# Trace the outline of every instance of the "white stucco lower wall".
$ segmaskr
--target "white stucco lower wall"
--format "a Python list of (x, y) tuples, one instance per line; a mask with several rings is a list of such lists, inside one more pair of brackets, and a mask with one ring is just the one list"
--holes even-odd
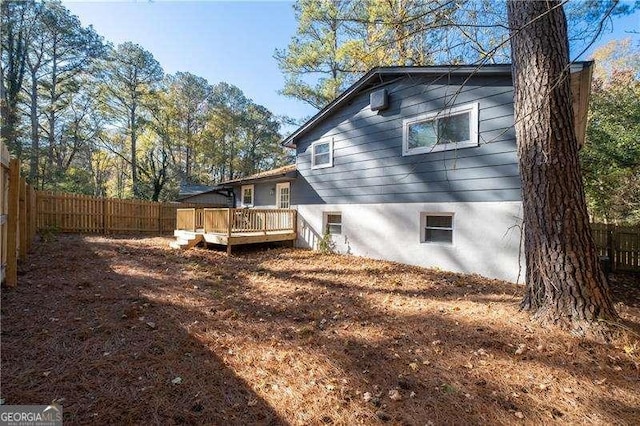
[[(342, 235), (332, 236), (337, 251), (354, 255), (387, 260), (426, 267), (434, 267), (455, 272), (476, 273), (487, 277), (517, 282), (521, 263), (520, 283), (524, 281), (524, 255), (519, 259), (520, 249), (520, 227), (522, 220), (522, 202), (455, 202), (449, 203), (304, 205), (294, 206), (298, 211), (298, 247), (317, 248), (317, 243), (323, 232), (324, 212), (342, 212)], [(421, 242), (421, 216), (422, 212), (435, 213), (454, 213), (453, 244)]]

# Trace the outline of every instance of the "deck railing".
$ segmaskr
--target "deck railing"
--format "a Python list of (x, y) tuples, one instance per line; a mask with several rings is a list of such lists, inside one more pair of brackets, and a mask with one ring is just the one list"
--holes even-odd
[(187, 208), (183, 209), (176, 209), (176, 229), (181, 230), (185, 230), (194, 231), (203, 228), (203, 209), (193, 208)]
[(223, 208), (218, 208), (216, 209), (204, 209), (203, 214), (204, 219), (203, 226), (203, 232), (208, 233), (228, 233), (229, 215), (229, 209)]
[(201, 230), (205, 233), (246, 233), (284, 231), (296, 232), (296, 210), (290, 209), (244, 209), (212, 208), (194, 209), (177, 209), (177, 230), (194, 231)]

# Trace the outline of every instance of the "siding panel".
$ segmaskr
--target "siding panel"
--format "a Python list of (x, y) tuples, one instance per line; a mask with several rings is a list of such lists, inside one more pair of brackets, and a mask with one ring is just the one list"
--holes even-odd
[[(387, 110), (376, 113), (369, 109), (369, 92), (364, 92), (297, 141), (297, 164), (299, 177), (292, 185), (292, 204), (357, 202), (364, 203), (469, 201), (520, 201), (520, 191), (513, 120), (513, 93), (510, 77), (477, 77), (470, 79), (463, 88), (459, 85), (464, 79), (457, 77), (451, 79), (445, 78), (433, 83), (433, 78), (407, 78), (387, 86), (390, 105)], [(455, 150), (402, 157), (402, 123), (405, 118), (426, 112), (477, 101), (479, 105), (479, 146)], [(309, 147), (315, 140), (332, 139), (334, 144), (334, 167), (314, 170), (310, 168)]]
[[(460, 84), (464, 82), (463, 78), (442, 79), (436, 80), (423, 77), (409, 79), (386, 86), (390, 101), (389, 109), (378, 112), (371, 111), (369, 107), (369, 91), (359, 94), (350, 103), (334, 113), (329, 119), (332, 123), (326, 121), (318, 125), (313, 131), (323, 133), (335, 127), (337, 123), (349, 121), (360, 126), (357, 121), (378, 116), (389, 116), (398, 114), (402, 108), (404, 115), (410, 115), (414, 106), (425, 104), (425, 100), (433, 103), (433, 108), (440, 108), (446, 105), (459, 104), (467, 102), (471, 100), (484, 98), (488, 107), (498, 104), (513, 103), (513, 92), (511, 79), (506, 77), (477, 77), (469, 82), (465, 87), (460, 88)], [(316, 133), (311, 137), (317, 137)], [(496, 99), (501, 97), (502, 101)]]
[[(369, 92), (359, 95), (348, 105), (320, 124), (304, 137), (303, 141), (312, 141), (324, 137), (330, 137), (348, 130), (359, 129), (371, 134), (370, 126), (379, 126), (386, 122), (409, 117), (427, 112), (438, 111), (444, 108), (481, 100), (481, 109), (500, 109), (512, 113), (513, 93), (510, 80), (505, 80), (498, 84), (490, 82), (486, 77), (479, 80), (472, 80), (467, 87), (460, 91), (458, 87), (443, 86), (429, 87), (423, 83), (412, 87), (413, 91), (397, 90), (398, 84), (388, 88), (390, 105), (387, 110), (376, 112), (369, 110)], [(304, 142), (298, 142), (299, 147)]]
[[(275, 183), (271, 182), (266, 182), (264, 183), (258, 183), (254, 184), (254, 203), (253, 207), (258, 208), (267, 208), (275, 206), (275, 192), (272, 196), (270, 192), (272, 188), (275, 190)], [(234, 191), (236, 195), (236, 207), (242, 207), (241, 192), (241, 187), (237, 186), (239, 187), (234, 187)]]
[[(400, 174), (380, 173), (380, 168), (372, 170), (369, 174), (355, 174), (349, 178), (327, 179), (309, 176), (306, 180), (318, 190), (322, 189), (346, 187), (361, 188), (376, 186), (401, 185), (447, 181), (452, 182), (501, 177), (519, 179), (517, 164), (508, 164), (491, 167), (488, 172), (485, 167), (481, 167), (447, 170), (421, 172), (417, 170), (408, 170)], [(513, 186), (512, 181), (509, 186)], [(468, 184), (465, 188), (469, 188)]]

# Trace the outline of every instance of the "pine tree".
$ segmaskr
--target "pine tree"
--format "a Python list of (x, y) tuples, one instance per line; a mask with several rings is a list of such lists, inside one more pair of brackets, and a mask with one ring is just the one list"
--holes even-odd
[(537, 2), (525, 2), (509, 0), (508, 7), (515, 100), (516, 131), (522, 186), (526, 267), (527, 282), (522, 308), (531, 311), (539, 321), (561, 325), (581, 334), (589, 333), (600, 334), (595, 325), (601, 320), (613, 320), (617, 318), (605, 277), (600, 265), (590, 228), (578, 158), (578, 147), (572, 110), (569, 77), (569, 52), (566, 19), (561, 3), (557, 1)]

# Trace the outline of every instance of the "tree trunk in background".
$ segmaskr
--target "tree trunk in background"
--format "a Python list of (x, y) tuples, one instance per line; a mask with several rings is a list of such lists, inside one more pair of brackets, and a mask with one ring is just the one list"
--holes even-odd
[(30, 169), (29, 172), (29, 181), (37, 187), (38, 183), (39, 159), (40, 148), (39, 143), (39, 136), (38, 105), (38, 84), (35, 73), (33, 72), (31, 82), (30, 101), (31, 137)]
[(26, 71), (26, 63), (28, 42), (25, 21), (30, 9), (30, 4), (4, 1), (0, 1), (0, 49), (2, 53), (2, 61), (0, 61), (0, 139), (7, 144), (12, 154), (20, 159), (23, 155), (21, 146), (17, 141), (17, 132), (20, 121), (18, 105)]
[(137, 106), (134, 100), (134, 102), (130, 112), (130, 120), (131, 142), (131, 165), (132, 187), (133, 194), (134, 198), (140, 198), (137, 158), (137, 119), (136, 112)]
[(47, 160), (47, 172), (43, 179), (46, 179), (48, 184), (53, 184), (55, 180), (54, 176), (56, 171), (54, 166), (56, 142), (55, 125), (56, 121), (55, 116), (55, 110), (58, 68), (57, 63), (57, 55), (58, 45), (57, 40), (54, 40), (51, 51), (51, 73), (54, 77), (50, 83), (49, 93), (50, 97), (48, 110), (46, 114), (48, 126), (48, 138), (49, 142)]
[(536, 319), (570, 329), (581, 335), (588, 334), (602, 335), (596, 325), (597, 320), (612, 320), (617, 318), (605, 276), (600, 266), (590, 228), (578, 158), (578, 147), (575, 132), (569, 79), (567, 30), (564, 11), (557, 1), (538, 1), (526, 2), (509, 0), (508, 11), (512, 50), (516, 129), (523, 197), (526, 268), (527, 276), (526, 293), (520, 307), (532, 312)]

